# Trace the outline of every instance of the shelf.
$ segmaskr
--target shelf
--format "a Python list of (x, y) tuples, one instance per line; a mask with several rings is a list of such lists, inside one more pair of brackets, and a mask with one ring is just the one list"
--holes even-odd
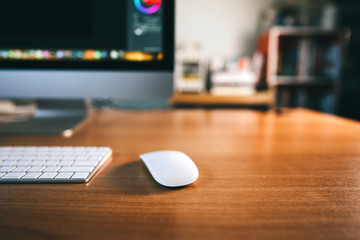
[(272, 27), (269, 32), (268, 39), (266, 39), (267, 51), (268, 55), (267, 76), (268, 83), (273, 86), (303, 86), (326, 87), (338, 85), (341, 66), (341, 43), (342, 32), (339, 30), (328, 30), (319, 28), (307, 27)]
[(306, 76), (282, 76), (276, 75), (278, 76), (273, 76), (269, 79), (272, 86), (286, 85), (291, 86), (334, 86), (338, 83), (338, 79), (331, 77), (326, 77)]
[(324, 29), (316, 27), (291, 27), (281, 26), (271, 27), (271, 34), (275, 35), (276, 36), (323, 36), (330, 36), (328, 35), (336, 36), (340, 36), (340, 31), (338, 30)]
[(213, 105), (222, 106), (226, 105), (233, 106), (241, 106), (239, 105), (248, 106), (265, 106), (263, 105), (269, 106), (273, 103), (274, 97), (273, 91), (264, 91), (258, 92), (256, 94), (248, 96), (215, 96), (208, 93), (193, 94), (177, 93), (170, 99), (170, 103), (174, 105)]
[(276, 90), (276, 99), (274, 105), (277, 107), (294, 107), (299, 106), (327, 112), (335, 112), (338, 99), (338, 92), (340, 88), (341, 64), (343, 37), (345, 32), (341, 29), (330, 30), (313, 27), (280, 27), (276, 26), (271, 29), (259, 39), (258, 49), (265, 54), (267, 62), (266, 65), (266, 78), (268, 85)]

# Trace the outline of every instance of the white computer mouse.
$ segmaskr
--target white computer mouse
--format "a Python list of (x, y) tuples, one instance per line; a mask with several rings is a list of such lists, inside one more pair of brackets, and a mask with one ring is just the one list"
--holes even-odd
[(199, 175), (198, 169), (195, 164), (190, 157), (183, 153), (178, 151), (156, 151), (139, 155), (141, 160), (142, 160), (153, 177), (158, 183), (164, 186), (169, 187), (179, 187), (183, 186), (188, 185), (195, 182)]

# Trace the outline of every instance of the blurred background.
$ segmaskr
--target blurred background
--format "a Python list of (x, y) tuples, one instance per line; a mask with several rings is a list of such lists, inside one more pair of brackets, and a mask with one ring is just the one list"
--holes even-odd
[(175, 33), (176, 46), (175, 59), (174, 94), (172, 98), (167, 100), (129, 101), (122, 101), (114, 99), (92, 99), (92, 105), (96, 108), (110, 107), (130, 109), (167, 108), (247, 108), (264, 110), (275, 109), (280, 112), (286, 108), (301, 107), (338, 115), (360, 121), (360, 67), (357, 59), (360, 54), (360, 4), (359, 0), (231, 0), (214, 1), (204, 0), (176, 0)]
[(197, 0), (177, 0), (176, 5), (176, 59), (175, 94), (171, 101), (173, 107), (228, 107), (275, 108), (280, 110), (285, 107), (303, 107), (335, 114), (349, 118), (360, 120), (360, 74), (357, 59), (360, 47), (360, 28), (358, 24), (360, 17), (360, 2), (355, 0), (251, 0), (223, 0), (220, 5), (217, 1)]

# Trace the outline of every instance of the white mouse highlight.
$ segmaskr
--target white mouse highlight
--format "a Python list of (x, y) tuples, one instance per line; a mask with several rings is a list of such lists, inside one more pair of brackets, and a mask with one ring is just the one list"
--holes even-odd
[(167, 187), (179, 187), (183, 186), (188, 185), (195, 182), (199, 175), (198, 169), (193, 161), (185, 154), (181, 152), (177, 151), (157, 151), (140, 155), (140, 158), (144, 163), (155, 180), (160, 184)]

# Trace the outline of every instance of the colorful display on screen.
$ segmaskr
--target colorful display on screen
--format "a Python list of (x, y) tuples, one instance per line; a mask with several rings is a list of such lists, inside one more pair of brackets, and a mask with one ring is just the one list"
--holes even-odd
[(134, 0), (134, 3), (137, 9), (141, 12), (145, 14), (151, 14), (156, 13), (159, 9), (161, 5), (162, 0)]
[(156, 60), (160, 61), (164, 58), (162, 53), (149, 53), (138, 51), (134, 51), (114, 50), (116, 49), (108, 50), (80, 49), (49, 49), (51, 50), (43, 49), (0, 49), (0, 60), (36, 60), (59, 61), (69, 60), (76, 61), (82, 60), (89, 61), (131, 61), (152, 61)]

